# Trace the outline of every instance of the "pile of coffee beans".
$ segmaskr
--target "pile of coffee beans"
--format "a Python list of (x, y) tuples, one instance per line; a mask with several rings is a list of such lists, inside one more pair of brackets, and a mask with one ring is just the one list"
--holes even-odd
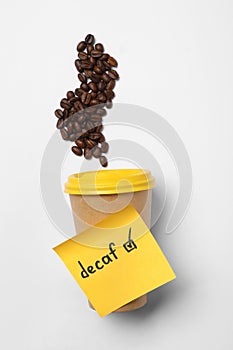
[(74, 154), (78, 156), (83, 156), (87, 159), (91, 159), (92, 157), (99, 158), (100, 164), (105, 168), (108, 164), (107, 158), (104, 154), (108, 152), (109, 147), (102, 132), (103, 128), (102, 120), (107, 114), (107, 109), (112, 107), (112, 101), (115, 96), (114, 91), (115, 83), (120, 77), (115, 69), (118, 64), (116, 60), (108, 54), (104, 52), (104, 46), (100, 43), (95, 43), (95, 39), (92, 34), (88, 34), (85, 39), (77, 45), (78, 57), (75, 61), (75, 65), (78, 72), (78, 78), (80, 82), (80, 86), (73, 91), (68, 91), (65, 98), (62, 99), (60, 103), (61, 109), (55, 110), (55, 115), (58, 119), (56, 127), (60, 130), (62, 138), (67, 141), (75, 142), (75, 146), (71, 148)]

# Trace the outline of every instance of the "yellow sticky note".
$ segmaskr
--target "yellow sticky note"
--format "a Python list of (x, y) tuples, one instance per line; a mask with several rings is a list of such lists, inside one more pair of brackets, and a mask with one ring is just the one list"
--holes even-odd
[(176, 277), (166, 258), (162, 252), (150, 231), (138, 213), (132, 206), (129, 206), (121, 211), (111, 215), (93, 227), (55, 247), (54, 250), (60, 257), (82, 289), (100, 316), (104, 316), (119, 308), (125, 304), (158, 287), (172, 280)]

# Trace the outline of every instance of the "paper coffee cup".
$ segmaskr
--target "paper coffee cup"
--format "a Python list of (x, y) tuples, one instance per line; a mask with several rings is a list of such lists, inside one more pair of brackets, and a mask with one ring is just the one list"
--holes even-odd
[[(68, 181), (65, 185), (65, 192), (69, 194), (71, 203), (76, 231), (77, 235), (106, 218), (108, 216), (123, 209), (128, 205), (132, 205), (140, 215), (150, 229), (151, 211), (152, 189), (155, 185), (155, 181), (149, 170), (139, 169), (116, 169), (114, 170), (104, 170), (85, 172), (69, 176)], [(145, 305), (147, 301), (147, 295), (143, 295), (114, 311), (121, 312), (137, 309)]]

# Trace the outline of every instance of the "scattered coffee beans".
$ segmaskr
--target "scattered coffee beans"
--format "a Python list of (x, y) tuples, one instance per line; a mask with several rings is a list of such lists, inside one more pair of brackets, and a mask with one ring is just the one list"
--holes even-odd
[(102, 155), (108, 152), (109, 147), (102, 132), (103, 130), (102, 119), (107, 113), (106, 108), (112, 108), (112, 100), (115, 96), (113, 90), (115, 86), (115, 82), (119, 79), (119, 75), (115, 69), (118, 65), (116, 59), (104, 52), (104, 46), (100, 43), (95, 44), (95, 39), (92, 34), (88, 34), (85, 39), (77, 45), (78, 57), (75, 61), (75, 66), (78, 72), (78, 78), (80, 82), (80, 86), (73, 91), (68, 91), (65, 98), (61, 100), (60, 105), (62, 109), (56, 109), (54, 113), (57, 118), (57, 127), (60, 131), (62, 138), (67, 141), (75, 142), (76, 145), (71, 148), (72, 152), (78, 156), (84, 155), (85, 159), (90, 159), (93, 157), (98, 158), (102, 167), (107, 167), (108, 163), (106, 156)]

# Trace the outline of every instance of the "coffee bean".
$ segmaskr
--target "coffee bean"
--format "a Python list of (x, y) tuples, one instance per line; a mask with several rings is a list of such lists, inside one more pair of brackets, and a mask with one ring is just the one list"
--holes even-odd
[(82, 115), (78, 116), (78, 120), (79, 124), (83, 124), (86, 119), (86, 118), (84, 114), (80, 114)]
[(89, 87), (86, 83), (82, 83), (81, 85), (81, 89), (87, 92), (91, 89)]
[(107, 60), (107, 61), (111, 66), (116, 67), (118, 66), (118, 64), (115, 58), (114, 58), (110, 56)]
[(101, 116), (101, 117), (106, 116), (107, 113), (105, 109), (103, 108), (99, 108), (96, 112), (97, 114)]
[(63, 113), (62, 110), (58, 109), (57, 110), (56, 109), (54, 113), (57, 118), (62, 118), (63, 117)]
[(109, 77), (115, 80), (119, 79), (119, 77), (118, 73), (114, 70), (110, 70), (108, 73)]
[(105, 94), (103, 93), (101, 93), (97, 96), (99, 101), (101, 102), (105, 102), (107, 98)]
[(102, 52), (104, 52), (104, 47), (101, 43), (97, 43), (95, 46), (95, 50)]
[(106, 87), (107, 90), (113, 90), (115, 86), (115, 80), (111, 79), (113, 80), (110, 80)]
[(64, 110), (63, 112), (63, 116), (64, 120), (68, 118), (69, 114), (68, 110)]
[(107, 73), (103, 73), (102, 76), (101, 76), (104, 81), (104, 82), (108, 83), (111, 79)]
[(73, 126), (72, 122), (69, 122), (67, 125), (67, 130), (69, 134), (72, 134)]
[(102, 91), (105, 89), (106, 85), (107, 84), (103, 81), (100, 81), (98, 84), (98, 88), (101, 92)]
[(94, 122), (102, 122), (102, 117), (101, 116), (97, 114), (93, 114), (92, 116), (91, 114), (91, 120)]
[(78, 78), (82, 83), (86, 83), (87, 81), (87, 79), (85, 75), (80, 73), (78, 74)]
[(92, 57), (97, 58), (98, 58), (102, 56), (102, 52), (97, 50), (92, 50), (90, 54), (91, 54)]
[(97, 94), (97, 93), (92, 91), (91, 94), (91, 98), (94, 99), (96, 98)]
[(91, 83), (88, 83), (89, 88), (94, 92), (97, 92), (98, 90), (97, 85), (93, 82), (89, 82)]
[(106, 142), (102, 142), (101, 146), (101, 150), (103, 153), (107, 153), (109, 149), (109, 144)]
[(101, 149), (97, 146), (93, 149), (92, 153), (95, 158), (99, 158), (100, 157), (102, 152), (101, 153)]
[(105, 138), (103, 134), (101, 132), (100, 134), (100, 139), (99, 140), (101, 143), (105, 141)]
[(92, 98), (90, 93), (87, 93), (87, 94), (83, 103), (86, 105), (90, 105), (89, 104), (91, 100), (91, 98)]
[(79, 123), (76, 121), (73, 123), (73, 127), (76, 132), (80, 132), (82, 130)]
[(91, 80), (95, 83), (97, 84), (101, 79), (101, 76), (95, 73), (93, 73), (91, 77)]
[(74, 97), (75, 96), (73, 92), (74, 91), (68, 91), (66, 95), (68, 100), (69, 99), (70, 99)]
[(99, 104), (99, 101), (96, 99), (92, 99), (90, 103), (91, 106)]
[(83, 152), (82, 149), (76, 146), (73, 146), (71, 149), (74, 154), (78, 156), (82, 156)]
[(76, 140), (75, 142), (78, 147), (81, 148), (85, 148), (86, 146), (86, 144), (84, 140)]
[(99, 60), (103, 61), (107, 61), (110, 56), (108, 55), (110, 54), (106, 54), (106, 53), (102, 55), (99, 59)]
[(75, 133), (73, 133), (69, 135), (69, 140), (73, 142), (73, 141), (77, 140), (75, 139), (77, 138)]
[(75, 65), (77, 70), (82, 73), (83, 71), (83, 69), (81, 65), (81, 61), (78, 59), (75, 60)]
[(76, 101), (74, 105), (76, 109), (76, 110), (80, 111), (83, 110), (83, 106), (81, 102), (82, 101), (77, 101), (77, 103)]
[(92, 64), (95, 65), (96, 63), (96, 59), (95, 58), (91, 56), (89, 59)]
[(65, 109), (69, 109), (70, 108), (70, 104), (68, 100), (64, 98), (63, 98), (60, 103), (60, 106)]
[(56, 129), (62, 129), (64, 124), (64, 120), (61, 118), (60, 117), (57, 121), (56, 127), (58, 128)]
[(97, 144), (95, 141), (88, 139), (86, 141), (85, 139), (86, 146), (90, 149), (94, 148)]
[(91, 159), (92, 157), (92, 153), (90, 149), (89, 148), (85, 148), (84, 151), (84, 157), (87, 159)]
[(79, 101), (79, 98), (76, 96), (75, 96), (71, 98), (70, 97), (69, 101), (71, 105), (74, 105), (75, 102)]
[(88, 59), (88, 55), (84, 52), (80, 52), (79, 51), (78, 56), (81, 60), (87, 60)]
[(105, 70), (111, 70), (112, 67), (108, 62), (104, 61), (103, 64), (105, 68)]
[(82, 51), (86, 49), (87, 43), (83, 41), (81, 41), (77, 46), (77, 51), (80, 51), (78, 52)]
[(92, 45), (87, 45), (87, 54), (88, 52), (89, 56), (94, 49), (94, 46)]
[(85, 69), (90, 69), (94, 66), (93, 65), (89, 60), (84, 60), (80, 62), (82, 68)]
[(94, 69), (93, 67), (94, 72), (98, 74), (102, 74), (102, 72), (101, 68), (97, 67), (99, 66), (94, 66)]
[(91, 140), (95, 140), (95, 141), (100, 139), (100, 138), (102, 134), (100, 133), (91, 133), (89, 136)]
[(106, 103), (106, 108), (110, 109), (111, 107), (112, 109), (112, 101), (110, 100), (109, 99)]
[(105, 156), (101, 156), (99, 159), (100, 163), (103, 167), (107, 167), (108, 163), (107, 158)]
[(93, 44), (94, 42), (94, 36), (92, 34), (88, 34), (85, 38), (86, 45), (87, 44)]
[(67, 130), (63, 129), (60, 130), (61, 135), (64, 140), (68, 140), (69, 138), (69, 136)]
[(90, 78), (92, 77), (92, 71), (87, 69), (84, 69), (84, 72), (87, 77)]
[(107, 100), (111, 100), (115, 97), (115, 93), (111, 90), (106, 90), (106, 94)]

